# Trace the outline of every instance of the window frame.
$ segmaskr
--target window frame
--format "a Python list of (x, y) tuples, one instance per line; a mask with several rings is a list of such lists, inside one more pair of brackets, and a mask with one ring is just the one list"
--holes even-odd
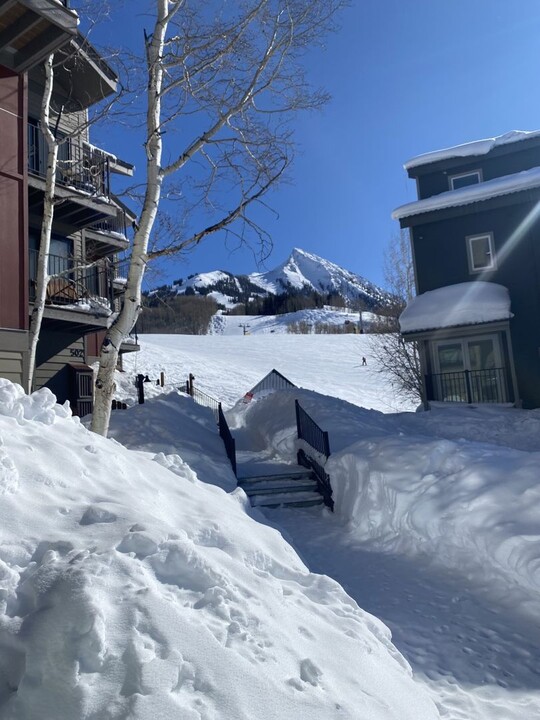
[[(482, 168), (477, 169), (448, 176), (449, 186), (449, 190), (457, 190), (472, 186), (483, 182)], [(478, 179), (478, 183), (471, 183), (467, 185), (460, 188), (455, 188), (453, 185), (453, 181), (456, 179), (467, 177), (467, 176), (477, 175)]]
[[(480, 233), (473, 235), (466, 236), (467, 252), (468, 265), (470, 274), (476, 274), (497, 269), (497, 262), (494, 243), (494, 237), (493, 232), (489, 231), (490, 232)], [(488, 253), (491, 260), (490, 264), (486, 266), (478, 268), (474, 267), (473, 253), (472, 249), (473, 241), (483, 239), (488, 238), (489, 249)]]

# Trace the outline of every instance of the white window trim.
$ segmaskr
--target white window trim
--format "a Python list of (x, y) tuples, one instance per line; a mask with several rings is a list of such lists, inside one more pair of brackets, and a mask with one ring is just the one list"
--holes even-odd
[(454, 180), (472, 175), (478, 175), (478, 183), (481, 183), (483, 181), (483, 177), (481, 168), (458, 174), (448, 176), (449, 186), (449, 190), (454, 190), (453, 182)]
[[(493, 232), (488, 232), (472, 235), (466, 237), (467, 249), (467, 255), (470, 274), (476, 274), (496, 269), (497, 265), (494, 243)], [(481, 268), (475, 268), (473, 260), (472, 241), (482, 239), (487, 237), (489, 244), (489, 255), (491, 259), (491, 264)]]
[[(431, 342), (432, 357), (433, 365), (437, 370), (437, 374), (441, 374), (438, 351), (438, 347), (450, 344), (461, 344), (462, 350), (462, 354), (464, 365), (464, 370), (470, 370), (470, 359), (467, 344), (470, 342), (485, 340), (490, 340), (493, 342), (495, 367), (499, 368), (503, 367), (503, 357), (500, 336), (496, 333), (485, 334), (481, 334), (469, 336), (461, 336), (454, 338), (448, 338)], [(464, 371), (455, 371), (459, 373)]]

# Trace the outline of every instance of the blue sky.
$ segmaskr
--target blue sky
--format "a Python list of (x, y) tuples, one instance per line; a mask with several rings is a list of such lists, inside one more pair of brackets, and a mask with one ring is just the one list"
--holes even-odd
[[(295, 246), (318, 254), (381, 284), (383, 248), (399, 227), (389, 216), (395, 207), (416, 198), (414, 181), (408, 180), (402, 164), (417, 154), (518, 129), (529, 130), (540, 128), (540, 2), (534, 0), (368, 0), (355, 0), (343, 15), (342, 30), (328, 38), (325, 48), (309, 55), (309, 77), (332, 93), (332, 101), (320, 112), (303, 115), (295, 124), (300, 150), (291, 173), (291, 181), (272, 192), (266, 199), (275, 212), (260, 216), (273, 239), (274, 249), (264, 268), (257, 268), (253, 255), (247, 248), (232, 253), (219, 236), (210, 238), (188, 256), (163, 264), (160, 276), (150, 278), (153, 285), (196, 272), (220, 269), (245, 273), (271, 268), (284, 260)], [(139, 140), (114, 127), (93, 133), (100, 145), (141, 166), (143, 156)], [(139, 20), (130, 12), (122, 21), (122, 33), (131, 44), (137, 43)], [(118, 23), (108, 22), (93, 36), (93, 41), (114, 44), (118, 37)]]

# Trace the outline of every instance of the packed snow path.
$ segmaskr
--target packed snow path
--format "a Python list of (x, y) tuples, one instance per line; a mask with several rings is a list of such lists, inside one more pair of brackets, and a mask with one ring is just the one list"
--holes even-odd
[(375, 551), (347, 535), (338, 519), (326, 510), (264, 510), (269, 521), (283, 531), (312, 572), (326, 574), (339, 582), (360, 607), (377, 616), (391, 629), (394, 643), (412, 666), (415, 678), (425, 683), (438, 707), (441, 717), (450, 720), (534, 720), (540, 718), (540, 667), (537, 662), (540, 643), (540, 628), (514, 612), (514, 603), (493, 597), (493, 587), (488, 597), (486, 588), (424, 561)]

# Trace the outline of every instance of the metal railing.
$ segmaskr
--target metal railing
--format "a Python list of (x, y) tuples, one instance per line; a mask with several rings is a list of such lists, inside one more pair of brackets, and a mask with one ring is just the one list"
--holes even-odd
[[(74, 188), (78, 191), (91, 196), (110, 197), (110, 159), (109, 155), (89, 144), (74, 138), (66, 138), (59, 147), (56, 181), (61, 186)], [(47, 145), (44, 135), (37, 125), (28, 123), (28, 169), (31, 174), (41, 177), (46, 177), (47, 161)]]
[(235, 441), (231, 433), (226, 419), (222, 409), (221, 402), (218, 405), (218, 419), (219, 433), (225, 447), (226, 453), (231, 465), (234, 475), (237, 476), (236, 454)]
[(467, 370), (456, 372), (426, 375), (426, 384), (428, 395), (428, 399), (445, 402), (478, 403), (503, 403), (509, 401), (507, 368), (502, 367), (479, 370)]
[[(95, 300), (111, 308), (113, 301), (113, 270), (109, 263), (104, 261), (90, 267), (84, 267), (83, 262), (78, 267), (74, 258), (52, 255), (48, 256), (48, 273), (50, 277), (46, 293), (46, 304), (63, 305), (71, 305), (86, 300)], [(29, 256), (30, 301), (34, 303), (37, 272), (38, 250), (31, 249)]]
[(329, 476), (324, 469), (324, 467), (313, 458), (308, 455), (304, 450), (300, 449), (297, 454), (298, 464), (312, 470), (315, 476), (318, 491), (322, 496), (325, 504), (333, 511), (334, 509), (334, 502), (332, 498), (333, 493)]
[(195, 387), (191, 378), (186, 381), (185, 389), (181, 388), (186, 394), (190, 395), (197, 404), (211, 409), (215, 417), (217, 424), (219, 421), (219, 410), (220, 404), (219, 400)]
[(91, 224), (88, 228), (89, 230), (93, 230), (97, 232), (109, 234), (114, 233), (127, 239), (127, 228), (128, 224), (126, 215), (124, 211), (120, 211), (115, 217), (110, 217)]
[(330, 454), (329, 439), (328, 432), (322, 430), (302, 407), (296, 399), (295, 406), (298, 438), (303, 440), (319, 453), (328, 458)]
[[(298, 438), (304, 441), (314, 449), (319, 455), (324, 456), (327, 460), (330, 455), (329, 437), (327, 431), (323, 431), (304, 409), (301, 406), (297, 400), (295, 400), (295, 406)], [(298, 451), (298, 463), (306, 467), (311, 468), (316, 478), (318, 490), (323, 497), (324, 502), (333, 512), (334, 504), (332, 497), (332, 489), (329, 475), (325, 471), (323, 466), (317, 459), (310, 456), (303, 448)]]
[(193, 383), (194, 377), (191, 373), (184, 387), (179, 388), (184, 391), (199, 405), (210, 408), (213, 412), (219, 429), (219, 434), (224, 444), (226, 453), (235, 476), (237, 475), (236, 452), (235, 441), (231, 433), (220, 403), (217, 399), (195, 387)]

